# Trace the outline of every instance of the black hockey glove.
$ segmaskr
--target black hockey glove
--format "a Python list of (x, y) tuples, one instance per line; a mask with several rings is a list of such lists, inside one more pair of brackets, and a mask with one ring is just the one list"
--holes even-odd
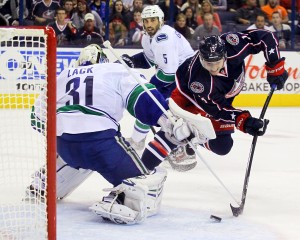
[(131, 68), (135, 68), (134, 61), (134, 59), (130, 56), (126, 54), (123, 54), (121, 57), (126, 64)]
[(271, 86), (275, 84), (277, 86), (277, 90), (278, 90), (282, 89), (288, 77), (288, 72), (285, 70), (284, 65), (285, 58), (283, 57), (277, 61), (273, 63), (265, 63), (267, 72), (267, 80)]
[(256, 136), (260, 136), (264, 135), (265, 131), (266, 131), (269, 120), (265, 119), (259, 119), (252, 117), (250, 113), (248, 111), (244, 111), (239, 115), (237, 117), (235, 123), (237, 129), (241, 131), (249, 134), (253, 136), (258, 135)]

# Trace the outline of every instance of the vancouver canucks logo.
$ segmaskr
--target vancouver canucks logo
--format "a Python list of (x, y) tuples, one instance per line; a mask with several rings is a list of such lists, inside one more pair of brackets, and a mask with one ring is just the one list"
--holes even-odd
[(204, 90), (204, 86), (199, 82), (192, 82), (190, 86), (191, 91), (195, 93), (199, 93), (198, 94), (203, 92)]
[(157, 43), (158, 42), (163, 41), (168, 39), (168, 38), (167, 34), (163, 33), (159, 34), (156, 38)]

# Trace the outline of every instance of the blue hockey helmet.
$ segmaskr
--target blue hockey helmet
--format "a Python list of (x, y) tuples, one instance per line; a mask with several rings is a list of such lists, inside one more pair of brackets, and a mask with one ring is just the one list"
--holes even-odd
[(200, 57), (204, 60), (208, 62), (213, 62), (221, 60), (222, 58), (226, 58), (226, 54), (225, 43), (220, 37), (221, 36), (213, 35), (205, 37), (200, 41), (199, 46)]
[(84, 48), (83, 48), (77, 61), (77, 66), (85, 66), (100, 63), (105, 63), (109, 62), (109, 60), (103, 50), (99, 45), (95, 44), (91, 44)]

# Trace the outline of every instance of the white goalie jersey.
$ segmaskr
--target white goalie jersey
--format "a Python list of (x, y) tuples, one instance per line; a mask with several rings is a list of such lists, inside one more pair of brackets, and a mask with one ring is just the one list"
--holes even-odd
[[(57, 80), (57, 134), (58, 136), (65, 132), (73, 134), (79, 133), (100, 131), (108, 129), (113, 129), (118, 130), (119, 122), (127, 105), (128, 96), (138, 84), (130, 75), (126, 69), (121, 64), (115, 63), (108, 63), (104, 64), (97, 64), (75, 68), (70, 68), (63, 71), (59, 76)], [(146, 81), (138, 72), (136, 74), (142, 82), (146, 83)]]

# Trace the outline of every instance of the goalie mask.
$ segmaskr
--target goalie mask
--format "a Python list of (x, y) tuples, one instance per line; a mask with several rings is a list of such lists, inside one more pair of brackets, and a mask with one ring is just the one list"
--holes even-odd
[(77, 66), (85, 66), (100, 63), (108, 63), (109, 61), (106, 55), (103, 51), (101, 47), (96, 44), (91, 44), (84, 48), (83, 48), (77, 61)]

